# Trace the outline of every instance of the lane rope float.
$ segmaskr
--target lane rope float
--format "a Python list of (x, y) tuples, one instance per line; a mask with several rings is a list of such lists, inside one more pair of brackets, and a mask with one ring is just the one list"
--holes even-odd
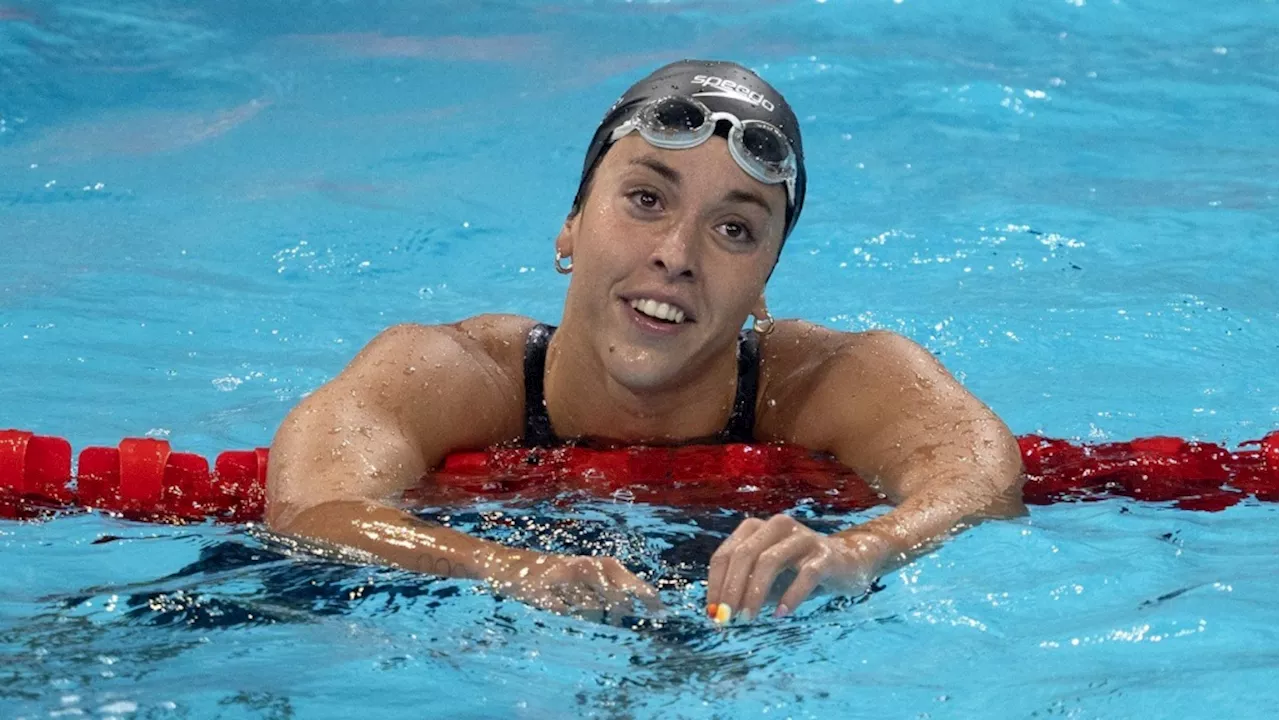
[[(866, 509), (886, 500), (833, 458), (794, 446), (729, 444), (670, 447), (633, 446), (609, 449), (566, 447), (543, 449), (500, 448), (453, 453), (417, 487), (405, 493), (404, 501), (422, 506), (466, 504), (480, 500), (590, 497), (695, 508), (720, 508), (755, 513), (771, 513), (806, 504), (838, 511)], [(269, 453), (267, 448), (222, 452), (211, 463), (199, 454), (173, 451), (168, 441), (154, 438), (126, 438), (115, 447), (85, 447), (72, 468), (72, 446), (66, 439), (13, 429), (0, 431), (0, 518), (29, 518), (57, 510), (94, 508), (138, 520), (162, 522), (219, 521), (236, 523), (262, 520)], [(1023, 499), (1029, 504), (1093, 501), (1116, 497), (1168, 503), (1185, 510), (1218, 511), (1250, 498), (1276, 503), (1280, 431), (1230, 449), (1211, 443), (1171, 437), (1150, 437), (1115, 443), (1084, 444), (1034, 435), (1018, 437), (1027, 476)]]

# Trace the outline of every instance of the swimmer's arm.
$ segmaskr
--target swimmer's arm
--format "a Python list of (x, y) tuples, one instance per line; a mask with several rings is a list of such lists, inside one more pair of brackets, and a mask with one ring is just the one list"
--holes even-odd
[(744, 520), (713, 554), (708, 572), (707, 609), (755, 617), (784, 568), (797, 573), (779, 600), (775, 614), (786, 615), (821, 585), (839, 592), (861, 592), (874, 577), (922, 552), (943, 536), (984, 517), (1010, 516), (1025, 512), (1020, 499), (1022, 476), (1018, 445), (1002, 422), (957, 382), (926, 351), (905, 338), (887, 333), (841, 334), (796, 324), (800, 332), (785, 331), (771, 341), (768, 368), (786, 367), (790, 372), (765, 377), (765, 408), (787, 408), (765, 414), (761, 435), (832, 453), (897, 504), (893, 511), (832, 536), (819, 533), (786, 514)]
[[(453, 449), (484, 447), (519, 435), (522, 416), (503, 401), (523, 398), (523, 377), (513, 382), (471, 338), (468, 327), (485, 323), (481, 317), (452, 328), (405, 326), (391, 329), (372, 342), (340, 376), (307, 399), (287, 417), (273, 442), (268, 473), (267, 522), (272, 529), (328, 544), (361, 551), (381, 561), (414, 571), (484, 581), (503, 594), (555, 612), (629, 611), (636, 599), (655, 610), (661, 604), (656, 592), (614, 558), (563, 556), (511, 548), (420, 520), (392, 505)], [(515, 334), (527, 332), (527, 321)]]
[(985, 405), (966, 390), (928, 351), (906, 338), (891, 333), (877, 332), (850, 336), (845, 346), (831, 358), (830, 372), (824, 373), (826, 388), (817, 395), (833, 432), (825, 448), (897, 504), (891, 512), (838, 534), (849, 541), (883, 540), (891, 557), (901, 562), (919, 553), (944, 536), (987, 517), (1011, 517), (1026, 513), (1021, 500), (1023, 473), (1018, 443), (1005, 424)]
[(526, 553), (419, 520), (391, 504), (452, 448), (485, 446), (511, 431), (495, 412), (487, 412), (483, 397), (512, 389), (492, 386), (503, 378), (476, 364), (485, 362), (464, 346), (455, 329), (400, 325), (381, 334), (339, 376), (299, 404), (286, 418), (272, 443), (267, 488), (267, 524), (275, 530), (321, 542), (356, 549), (402, 568), (467, 579), (492, 577), (507, 563), (527, 561)]

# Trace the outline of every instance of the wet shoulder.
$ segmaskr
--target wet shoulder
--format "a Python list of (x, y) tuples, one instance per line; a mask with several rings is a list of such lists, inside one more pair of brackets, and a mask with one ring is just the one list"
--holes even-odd
[(487, 314), (476, 316), (445, 326), (456, 333), (458, 341), (471, 350), (482, 355), (504, 371), (510, 373), (523, 384), (523, 364), (526, 338), (537, 321), (524, 316), (505, 314)]
[[(811, 422), (816, 401), (833, 387), (833, 382), (858, 383), (857, 377), (865, 378), (876, 365), (899, 362), (906, 354), (907, 346), (916, 347), (909, 339), (888, 331), (843, 332), (801, 320), (778, 321), (773, 332), (761, 340), (761, 380), (757, 403), (757, 436), (762, 440), (800, 442), (799, 429)], [(860, 366), (863, 371), (846, 375), (851, 366)]]
[(420, 418), (425, 436), (441, 435), (442, 428), (431, 424), (444, 417), (450, 426), (446, 434), (457, 441), (455, 447), (481, 447), (517, 438), (523, 427), (523, 359), (525, 338), (535, 322), (528, 318), (509, 315), (482, 315), (446, 325), (401, 324), (387, 329), (363, 352), (371, 355), (365, 363), (380, 375), (359, 378), (360, 386), (375, 386), (392, 395), (408, 415)]
[(430, 325), (407, 323), (393, 326), (384, 331), (361, 352), (353, 366), (384, 374), (383, 380), (393, 376), (400, 366), (424, 370), (433, 377), (437, 387), (440, 382), (481, 394), (472, 396), (477, 403), (493, 392), (502, 399), (523, 395), (523, 361), (525, 338), (536, 322), (528, 318), (511, 315), (479, 315), (452, 324)]
[(363, 350), (362, 354), (375, 353), (382, 356), (427, 356), (439, 359), (451, 357), (455, 360), (466, 358), (501, 368), (522, 368), (525, 337), (536, 321), (521, 316), (492, 314), (475, 316), (455, 323), (436, 325), (404, 323), (387, 328)]

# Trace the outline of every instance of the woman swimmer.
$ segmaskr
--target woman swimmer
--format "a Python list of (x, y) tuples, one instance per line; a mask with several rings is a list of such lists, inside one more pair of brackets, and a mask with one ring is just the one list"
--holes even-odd
[[(266, 520), (279, 531), (361, 549), (397, 566), (434, 574), (485, 580), (502, 593), (557, 612), (626, 611), (637, 601), (659, 608), (657, 591), (610, 558), (550, 555), (503, 546), (419, 520), (387, 503), (454, 451), (503, 443), (554, 444), (561, 438), (605, 438), (624, 443), (672, 443), (700, 440), (791, 443), (832, 454), (897, 503), (895, 510), (833, 536), (815, 532), (786, 515), (745, 519), (711, 557), (706, 600), (714, 613), (756, 617), (780, 575), (795, 572), (774, 613), (785, 616), (820, 585), (836, 590), (857, 588), (963, 523), (1023, 512), (1019, 448), (1006, 426), (916, 343), (888, 332), (843, 333), (800, 321), (773, 321), (765, 305), (764, 287), (803, 206), (806, 176), (797, 118), (778, 92), (751, 71), (732, 63), (683, 61), (663, 67), (631, 87), (610, 110), (593, 138), (571, 213), (555, 241), (556, 269), (572, 274), (558, 330), (519, 316), (479, 316), (448, 326), (396, 325), (372, 340), (340, 375), (300, 403), (285, 419), (271, 446)], [(749, 314), (755, 317), (752, 332), (739, 332)]]

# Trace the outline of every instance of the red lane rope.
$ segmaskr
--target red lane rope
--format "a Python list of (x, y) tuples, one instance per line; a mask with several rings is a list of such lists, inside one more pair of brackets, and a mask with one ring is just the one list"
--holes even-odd
[[(885, 501), (853, 473), (830, 458), (795, 446), (734, 444), (717, 446), (521, 449), (453, 453), (405, 499), (422, 504), (454, 504), (486, 499), (573, 497), (579, 495), (687, 507), (715, 507), (758, 513), (776, 512), (807, 502), (839, 510), (865, 509)], [(143, 520), (178, 522), (210, 518), (234, 523), (261, 519), (264, 508), (268, 449), (221, 452), (212, 465), (201, 455), (172, 451), (167, 440), (129, 437), (115, 447), (89, 447), (81, 450), (74, 474), (70, 442), (21, 430), (0, 430), (0, 517), (27, 518), (54, 508), (96, 508)], [(1125, 497), (1171, 504), (1186, 510), (1218, 511), (1251, 497), (1263, 502), (1277, 502), (1280, 431), (1230, 450), (1218, 445), (1172, 437), (1141, 438), (1123, 443), (1083, 444), (1031, 435), (1018, 438), (1027, 475), (1023, 498), (1029, 505)]]

